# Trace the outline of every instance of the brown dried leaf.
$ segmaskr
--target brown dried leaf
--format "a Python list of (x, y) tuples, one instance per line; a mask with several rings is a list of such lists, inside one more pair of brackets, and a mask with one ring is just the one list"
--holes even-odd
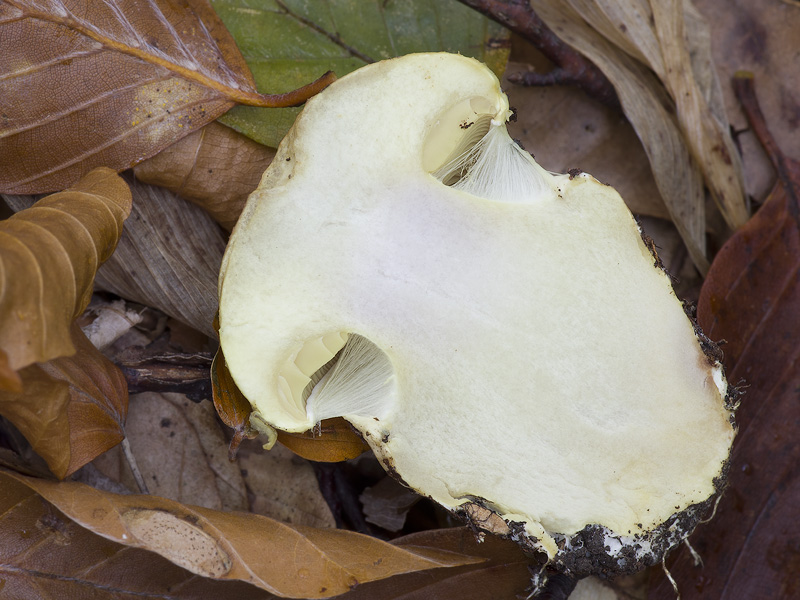
[(708, 27), (689, 0), (572, 0), (571, 4), (591, 25), (610, 41), (654, 71), (670, 94), (685, 141), (702, 170), (707, 184), (731, 228), (739, 227), (748, 217), (744, 196), (741, 164), (729, 132), (728, 122), (721, 99), (721, 91), (711, 59)]
[(6, 474), (33, 489), (74, 521), (92, 531), (121, 544), (150, 550), (199, 575), (212, 578), (246, 581), (278, 595), (299, 598), (323, 598), (343, 593), (360, 584), (400, 574), (446, 566), (450, 567), (481, 562), (481, 559), (444, 549), (417, 547), (400, 548), (370, 537), (341, 530), (319, 529), (287, 525), (259, 515), (221, 512), (182, 504), (153, 496), (130, 495), (124, 496), (103, 492), (76, 482), (53, 483), (10, 473)]
[(391, 532), (399, 532), (405, 524), (407, 513), (421, 498), (417, 493), (401, 484), (392, 477), (386, 476), (374, 485), (365, 489), (359, 497), (366, 521)]
[(71, 184), (93, 167), (104, 165), (120, 171), (155, 153), (199, 127), (215, 119), (237, 103), (265, 106), (294, 106), (326, 85), (331, 77), (286, 95), (262, 96), (256, 93), (251, 73), (228, 32), (206, 0), (193, 0), (183, 3), (161, 0), (145, 3), (112, 0), (98, 4), (67, 0), (40, 2), (33, 0), (8, 0), (0, 5), (0, 37), (4, 42), (0, 58), (0, 138), (4, 138), (0, 158), (0, 189), (10, 193), (34, 193), (58, 190)]
[(661, 83), (649, 69), (610, 42), (586, 22), (581, 15), (563, 0), (537, 0), (531, 4), (543, 21), (565, 42), (586, 56), (600, 68), (614, 86), (626, 116), (633, 126), (645, 149), (659, 190), (671, 217), (685, 242), (693, 261), (702, 272), (707, 269), (705, 233), (705, 215), (703, 179), (698, 165), (689, 152), (678, 123), (670, 108), (671, 101)]
[(252, 449), (253, 444), (249, 444), (241, 449), (237, 461), (243, 472), (248, 489), (252, 496), (251, 507), (252, 512), (292, 524), (328, 528), (332, 528), (336, 526), (334, 517), (320, 490), (317, 478), (311, 465), (287, 449), (277, 445), (268, 451)]
[[(211, 323), (217, 310), (217, 278), (226, 243), (220, 228), (205, 211), (162, 188), (131, 181), (131, 190), (134, 201), (130, 216), (126, 221), (117, 249), (97, 272), (96, 281), (97, 287), (142, 304), (156, 308), (213, 338), (218, 337)], [(12, 209), (19, 211), (31, 205), (31, 197), (6, 195), (5, 199)]]
[(70, 337), (70, 324), (86, 307), (91, 297), (93, 280), (98, 266), (112, 254), (122, 231), (122, 223), (130, 212), (131, 194), (126, 183), (110, 169), (100, 168), (87, 175), (72, 189), (43, 198), (32, 208), (19, 212), (0, 224), (0, 277), (3, 283), (0, 295), (0, 347), (6, 354), (8, 367), (15, 371), (30, 364), (72, 354), (75, 350)]
[[(736, 71), (743, 69), (753, 72), (760, 83), (760, 104), (777, 142), (787, 155), (800, 157), (800, 71), (797, 67), (797, 33), (800, 29), (800, 8), (796, 2), (767, 0), (694, 0), (700, 11), (713, 26), (711, 30), (713, 59), (722, 81), (729, 82)], [(755, 199), (765, 198), (774, 184), (774, 172), (756, 137), (747, 132), (737, 136), (737, 144), (741, 146), (747, 192)], [(723, 90), (725, 107), (736, 131), (747, 128), (747, 122), (730, 85), (724, 85)]]
[(162, 188), (138, 183), (133, 183), (134, 206), (117, 251), (98, 273), (97, 285), (124, 298), (155, 307), (211, 337), (216, 337), (212, 322), (217, 310), (217, 280), (225, 244), (222, 233), (217, 225), (205, 212)]
[[(707, 566), (702, 570), (694, 567), (688, 552), (680, 552), (670, 568), (684, 598), (791, 598), (800, 595), (800, 526), (796, 516), (800, 499), (800, 429), (797, 417), (797, 400), (800, 387), (800, 276), (800, 162), (784, 157), (767, 130), (755, 100), (751, 77), (737, 81), (754, 129), (772, 158), (780, 180), (770, 196), (750, 221), (736, 233), (718, 253), (702, 289), (698, 309), (698, 321), (711, 339), (724, 339), (725, 364), (729, 381), (746, 384), (737, 418), (739, 432), (732, 451), (729, 486), (721, 500), (714, 521), (698, 530), (692, 542)], [(675, 597), (670, 583), (659, 579), (654, 598)]]
[(38, 454), (46, 460), (51, 471), (59, 478), (64, 478), (109, 449), (117, 445), (124, 437), (123, 427), (128, 407), (127, 386), (122, 373), (93, 346), (77, 326), (72, 326), (72, 340), (77, 352), (71, 357), (64, 357), (26, 367), (20, 371), (24, 393), (0, 392), (0, 413), (17, 427)]
[(537, 564), (524, 555), (519, 546), (514, 542), (487, 535), (482, 543), (478, 543), (474, 534), (468, 527), (427, 531), (405, 536), (394, 541), (398, 547), (410, 549), (422, 547), (439, 549), (485, 558), (484, 562), (448, 569), (402, 575), (387, 580), (366, 584), (343, 596), (341, 600), (461, 600), (516, 600), (526, 597), (525, 591), (530, 585), (531, 573), (528, 566)]
[[(650, 166), (641, 144), (630, 124), (616, 111), (594, 101), (577, 88), (570, 86), (531, 87), (504, 85), (511, 104), (516, 109), (517, 121), (509, 124), (509, 132), (549, 171), (564, 173), (573, 168), (579, 168), (618, 190), (633, 213), (668, 219), (669, 214), (656, 186)], [(524, 72), (530, 63), (537, 69), (548, 70), (551, 66), (521, 38), (514, 40), (512, 59), (520, 62), (508, 63), (507, 76)]]
[(312, 430), (302, 433), (294, 433), (282, 431), (278, 431), (278, 441), (293, 452), (306, 459), (321, 462), (338, 462), (354, 458), (369, 450), (368, 444), (355, 431), (349, 423), (342, 418), (338, 417), (324, 420)]
[[(248, 502), (245, 484), (238, 466), (228, 461), (225, 438), (213, 413), (213, 408), (208, 402), (194, 403), (181, 394), (150, 392), (132, 395), (125, 429), (132, 453), (150, 493), (177, 501), (220, 510), (248, 510)], [(123, 483), (131, 490), (137, 489), (122, 452), (117, 449), (98, 458), (93, 465), (113, 480)]]
[(152, 157), (138, 164), (134, 170), (136, 177), (144, 182), (165, 187), (202, 207), (228, 231), (232, 230), (250, 193), (257, 187), (263, 173), (275, 155), (275, 150), (262, 145), (235, 131), (216, 122), (212, 122)]
[(3, 597), (10, 600), (25, 599), (48, 600), (130, 600), (134, 598), (157, 598), (175, 600), (273, 600), (277, 597), (242, 582), (212, 580), (199, 577), (171, 563), (155, 553), (119, 544), (95, 534), (70, 520), (31, 489), (0, 471), (0, 588)]
[[(240, 391), (228, 369), (221, 348), (219, 348), (212, 363), (210, 375), (211, 379), (213, 400), (216, 411), (223, 423), (235, 431), (229, 447), (229, 460), (234, 460), (241, 442), (246, 438), (254, 439), (259, 433), (251, 427), (249, 419), (252, 412), (252, 407), (248, 400)], [(218, 328), (218, 321), (215, 317), (214, 326)], [(273, 436), (271, 443), (275, 441)]]

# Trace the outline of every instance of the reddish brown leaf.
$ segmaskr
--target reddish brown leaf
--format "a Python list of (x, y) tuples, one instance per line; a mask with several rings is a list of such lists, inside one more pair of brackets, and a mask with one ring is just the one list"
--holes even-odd
[(0, 157), (0, 189), (10, 193), (39, 193), (65, 188), (94, 167), (102, 165), (118, 170), (128, 168), (226, 112), (237, 102), (261, 106), (292, 106), (302, 102), (330, 82), (331, 75), (289, 94), (266, 96), (256, 93), (252, 76), (233, 40), (206, 0), (135, 2), (119, 0), (98, 3), (67, 0), (40, 2), (33, 0), (7, 0), (0, 5), (0, 137), (3, 141)]
[[(751, 77), (736, 79), (739, 95), (752, 126), (773, 161), (779, 181), (759, 212), (727, 242), (717, 255), (702, 290), (698, 306), (698, 320), (711, 339), (724, 339), (725, 362), (729, 381), (745, 383), (745, 392), (737, 417), (740, 428), (732, 454), (729, 486), (719, 505), (715, 519), (697, 532), (691, 541), (705, 562), (705, 569), (694, 568), (689, 553), (682, 550), (670, 568), (677, 581), (682, 598), (792, 598), (800, 596), (800, 522), (796, 516), (800, 500), (800, 421), (797, 414), (800, 389), (800, 210), (800, 163), (783, 156), (768, 132), (756, 102)], [(662, 578), (653, 597), (674, 598), (672, 586)]]
[(302, 433), (278, 432), (278, 441), (298, 455), (309, 460), (320, 462), (338, 462), (354, 458), (369, 450), (369, 446), (344, 419), (339, 417), (323, 420), (316, 429)]
[(73, 325), (71, 338), (77, 352), (72, 356), (58, 358), (49, 362), (32, 365), (20, 371), (24, 392), (0, 392), (0, 413), (18, 428), (38, 454), (44, 458), (52, 472), (59, 478), (64, 478), (120, 442), (124, 437), (123, 426), (127, 411), (127, 387), (122, 373), (91, 344), (77, 326)]
[(29, 599), (44, 600), (126, 600), (158, 598), (164, 600), (273, 600), (277, 597), (242, 582), (220, 581), (202, 578), (169, 562), (158, 554), (120, 544), (102, 537), (76, 524), (22, 483), (0, 472), (0, 596), (9, 600)]
[(112, 254), (122, 232), (122, 225), (131, 208), (131, 193), (125, 182), (110, 169), (98, 168), (82, 179), (74, 188), (42, 199), (29, 209), (21, 211), (0, 224), (0, 348), (6, 353), (8, 366), (15, 371), (35, 362), (42, 362), (74, 352), (69, 330), (72, 320), (84, 310), (91, 296), (93, 283), (98, 266)]
[[(252, 408), (249, 402), (237, 387), (227, 367), (221, 347), (215, 355), (211, 369), (211, 380), (214, 405), (219, 416), (223, 423), (234, 430), (234, 435), (229, 448), (229, 460), (234, 460), (236, 456), (238, 447), (245, 438), (254, 439), (259, 433), (251, 427), (249, 420)], [(215, 327), (219, 328), (218, 323), (215, 319)]]
[(150, 550), (199, 575), (212, 578), (246, 581), (278, 595), (299, 598), (323, 598), (343, 593), (360, 584), (400, 574), (440, 567), (451, 567), (482, 562), (482, 559), (436, 548), (411, 546), (401, 548), (373, 538), (347, 531), (286, 525), (259, 515), (222, 512), (183, 504), (153, 496), (111, 494), (76, 482), (58, 483), (24, 477), (13, 473), (0, 473), (0, 481), (10, 477), (34, 490), (75, 522), (107, 538), (122, 544)]
[(530, 585), (531, 572), (528, 567), (533, 564), (516, 543), (493, 536), (487, 536), (482, 543), (478, 543), (473, 532), (467, 528), (453, 528), (416, 533), (397, 539), (393, 543), (406, 549), (429, 547), (477, 556), (484, 558), (485, 562), (444, 570), (428, 571), (397, 576), (387, 580), (366, 584), (343, 596), (341, 600), (516, 600), (527, 597), (525, 591)]
[(275, 150), (257, 143), (228, 127), (212, 122), (135, 167), (134, 172), (138, 180), (165, 187), (201, 206), (218, 222), (229, 231), (233, 228), (243, 208), (249, 194), (257, 187), (262, 175), (274, 156)]

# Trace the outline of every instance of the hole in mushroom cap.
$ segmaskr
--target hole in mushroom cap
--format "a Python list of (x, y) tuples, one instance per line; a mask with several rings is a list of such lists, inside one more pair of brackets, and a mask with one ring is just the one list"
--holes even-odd
[(452, 106), (439, 115), (427, 136), (423, 152), (423, 167), (427, 172), (432, 173), (440, 169), (453, 159), (472, 147), (485, 135), (497, 110), (488, 99), (481, 97), (475, 97), (463, 100)]
[(345, 332), (335, 332), (306, 342), (293, 358), (287, 360), (280, 372), (278, 380), (279, 390), (285, 401), (303, 411), (312, 423), (338, 416), (365, 416), (381, 418), (386, 414), (394, 394), (394, 370), (388, 356), (368, 339), (362, 336)]
[(496, 114), (496, 110), (486, 98), (476, 97), (458, 103), (447, 110), (438, 118), (427, 138), (423, 155), (423, 165), (427, 171), (446, 185), (489, 200), (516, 203), (528, 203), (555, 196), (555, 188), (551, 175), (510, 137), (503, 121), (504, 115)]

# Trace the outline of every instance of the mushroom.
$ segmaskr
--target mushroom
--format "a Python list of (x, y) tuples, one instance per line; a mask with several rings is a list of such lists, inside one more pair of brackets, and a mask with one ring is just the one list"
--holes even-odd
[(229, 241), (220, 276), (220, 341), (233, 378), (253, 406), (254, 422), (291, 432), (309, 431), (322, 419), (342, 415), (364, 437), (387, 470), (413, 489), (470, 520), (474, 526), (512, 538), (531, 550), (544, 552), (551, 565), (572, 576), (625, 574), (662, 560), (665, 553), (688, 536), (722, 489), (734, 428), (731, 397), (715, 349), (687, 316), (666, 275), (617, 191), (584, 173), (550, 174), (510, 138), (504, 125), (512, 111), (495, 75), (477, 60), (444, 53), (411, 55), (366, 66), (341, 79), (307, 103), (247, 205)]

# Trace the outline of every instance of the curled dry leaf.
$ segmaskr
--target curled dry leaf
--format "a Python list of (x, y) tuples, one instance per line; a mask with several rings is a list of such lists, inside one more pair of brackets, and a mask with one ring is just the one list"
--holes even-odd
[(72, 354), (75, 350), (70, 335), (70, 324), (86, 307), (90, 299), (96, 270), (114, 251), (122, 231), (122, 225), (131, 208), (131, 193), (125, 182), (110, 169), (100, 168), (89, 174), (71, 189), (43, 198), (30, 209), (19, 212), (0, 224), (0, 276), (2, 283), (0, 294), (0, 348), (6, 355), (8, 368), (15, 371), (30, 364)]
[(744, 196), (742, 169), (737, 152), (729, 133), (729, 126), (721, 100), (721, 90), (712, 64), (708, 27), (691, 3), (680, 0), (663, 0), (643, 2), (636, 0), (574, 0), (572, 4), (580, 14), (610, 41), (651, 68), (665, 86), (676, 108), (676, 113), (686, 145), (701, 168), (706, 182), (732, 230), (742, 225), (748, 217)]
[[(131, 396), (126, 433), (135, 460), (150, 493), (177, 501), (220, 510), (247, 510), (248, 504), (245, 484), (238, 466), (227, 460), (224, 436), (214, 416), (212, 406), (207, 402), (195, 403), (181, 394), (148, 392)], [(113, 480), (122, 482), (131, 490), (138, 489), (122, 452), (117, 449), (98, 458), (94, 463), (97, 468)]]
[[(217, 309), (216, 289), (219, 269), (226, 242), (219, 227), (206, 212), (163, 188), (131, 181), (131, 191), (135, 201), (116, 250), (97, 273), (96, 283), (99, 288), (145, 305), (154, 307), (211, 337), (217, 337), (212, 322)], [(6, 199), (11, 208), (18, 211), (30, 205), (32, 201), (30, 197), (5, 195)]]
[[(800, 373), (797, 367), (800, 353), (800, 285), (798, 258), (800, 254), (800, 162), (784, 156), (768, 131), (755, 100), (752, 78), (744, 77), (735, 82), (752, 125), (778, 172), (778, 182), (761, 209), (721, 248), (703, 285), (698, 306), (698, 322), (712, 339), (725, 339), (724, 352), (729, 381), (744, 383), (745, 388), (737, 418), (740, 430), (732, 451), (729, 486), (721, 500), (714, 520), (700, 529), (691, 541), (705, 562), (705, 569), (696, 568), (688, 552), (682, 550), (670, 568), (683, 598), (794, 598), (800, 594), (800, 526), (797, 519), (797, 507), (800, 502), (800, 453), (797, 408)], [(653, 598), (675, 597), (670, 583), (659, 578)]]
[(143, 3), (112, 0), (98, 4), (66, 0), (39, 3), (31, 0), (10, 0), (0, 5), (0, 39), (4, 40), (0, 54), (0, 138), (4, 139), (0, 153), (0, 190), (16, 194), (47, 192), (68, 186), (93, 167), (103, 165), (122, 171), (229, 110), (236, 102), (262, 106), (296, 106), (330, 82), (330, 74), (314, 84), (286, 94), (271, 96), (258, 95), (249, 69), (231, 37), (206, 0), (177, 3), (166, 0)]
[(278, 430), (278, 441), (298, 455), (309, 460), (320, 462), (338, 462), (354, 458), (369, 450), (369, 446), (350, 424), (341, 417), (322, 420), (313, 430), (301, 433), (295, 433)]
[(144, 182), (165, 187), (182, 197), (186, 198), (203, 208), (228, 231), (232, 229), (242, 210), (249, 194), (257, 187), (262, 175), (274, 156), (275, 150), (260, 144), (226, 126), (212, 122), (136, 166), (134, 172), (137, 178)]
[(38, 600), (56, 600), (86, 598), (101, 600), (128, 600), (132, 598), (167, 598), (175, 600), (275, 600), (276, 596), (242, 582), (205, 579), (175, 565), (155, 553), (120, 544), (96, 534), (72, 521), (28, 487), (0, 471), (0, 588), (5, 599), (34, 598)]
[(77, 326), (72, 326), (72, 342), (77, 350), (73, 356), (60, 358), (26, 367), (20, 371), (24, 392), (18, 393), (0, 391), (0, 413), (18, 428), (38, 454), (45, 459), (51, 471), (59, 478), (64, 478), (109, 449), (117, 445), (124, 437), (123, 427), (128, 407), (127, 387), (122, 373), (93, 346)]
[(478, 563), (483, 559), (452, 551), (415, 547), (401, 548), (376, 539), (342, 530), (318, 529), (287, 525), (259, 515), (221, 512), (182, 504), (155, 496), (119, 495), (101, 491), (75, 482), (56, 483), (7, 474), (35, 491), (74, 521), (97, 534), (125, 545), (152, 550), (191, 572), (207, 577), (246, 581), (279, 596), (299, 598), (323, 598), (343, 593), (362, 583), (414, 571)]

